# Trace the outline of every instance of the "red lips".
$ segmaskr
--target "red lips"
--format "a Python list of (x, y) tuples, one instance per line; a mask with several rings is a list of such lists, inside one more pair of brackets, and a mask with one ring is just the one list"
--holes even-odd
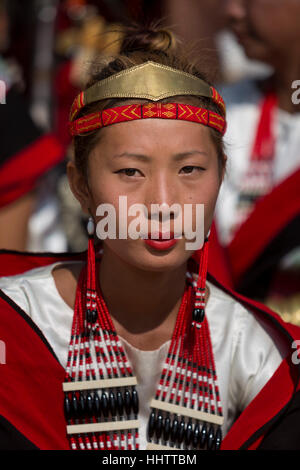
[(174, 239), (174, 232), (170, 231), (171, 232), (165, 232), (168, 236), (167, 238), (163, 238), (163, 233), (161, 232), (148, 232), (148, 239), (157, 240), (155, 241), (161, 240), (165, 241), (169, 240)]
[[(168, 239), (163, 239), (163, 234), (162, 232), (150, 233), (152, 232), (148, 233), (148, 239), (144, 239), (145, 244), (159, 251), (162, 251), (167, 250), (173, 247), (178, 241), (179, 240), (174, 238), (174, 232), (172, 232), (168, 233)], [(154, 239), (155, 235), (157, 239)], [(152, 235), (153, 238), (151, 238)]]

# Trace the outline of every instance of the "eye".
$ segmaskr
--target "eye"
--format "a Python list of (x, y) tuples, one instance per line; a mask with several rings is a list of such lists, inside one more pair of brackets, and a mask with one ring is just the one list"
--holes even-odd
[(188, 174), (193, 173), (194, 168), (195, 169), (197, 173), (198, 172), (206, 170), (202, 167), (196, 166), (186, 166), (181, 169), (184, 170), (184, 174)]
[(140, 171), (134, 168), (126, 168), (119, 170), (114, 173), (120, 173), (130, 177), (135, 176), (136, 176), (135, 173), (136, 172)]

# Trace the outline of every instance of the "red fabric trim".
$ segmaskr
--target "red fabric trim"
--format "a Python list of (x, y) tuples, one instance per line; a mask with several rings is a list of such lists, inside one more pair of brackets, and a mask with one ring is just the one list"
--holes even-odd
[[(279, 413), (292, 397), (294, 392), (296, 378), (291, 376), (293, 367), (286, 358), (281, 364), (271, 379), (263, 388), (260, 392), (252, 401), (234, 423), (222, 442), (221, 450), (237, 450), (261, 427)], [(252, 448), (257, 448), (264, 435), (262, 435), (256, 442), (251, 445)]]
[(262, 441), (264, 437), (263, 434), (261, 437), (256, 440), (253, 444), (249, 446), (247, 450), (257, 450)]
[(44, 450), (59, 449), (68, 449), (69, 445), (66, 436), (66, 425), (63, 410), (63, 398), (62, 383), (64, 379), (64, 370), (51, 353), (43, 342), (26, 321), (4, 300), (0, 298), (0, 307), (1, 311), (0, 322), (1, 340), (5, 342), (6, 352), (6, 364), (1, 364), (0, 413), (4, 417), (33, 443), (39, 448)]
[(0, 207), (7, 205), (28, 192), (34, 187), (39, 177), (58, 163), (64, 159), (64, 149), (55, 136), (49, 134), (42, 137), (9, 159), (0, 169)]
[(255, 261), (272, 240), (296, 215), (300, 214), (300, 168), (290, 176), (257, 203), (255, 208), (245, 223), (240, 227), (232, 241), (228, 247), (228, 253), (230, 261), (234, 283), (236, 284), (246, 271)]

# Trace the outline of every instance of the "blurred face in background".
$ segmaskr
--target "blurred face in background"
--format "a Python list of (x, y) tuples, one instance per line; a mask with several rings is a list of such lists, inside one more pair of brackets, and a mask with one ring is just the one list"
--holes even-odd
[(230, 27), (244, 49), (246, 54), (249, 58), (275, 64), (278, 58), (290, 51), (299, 50), (300, 32), (300, 0), (225, 0), (225, 13)]

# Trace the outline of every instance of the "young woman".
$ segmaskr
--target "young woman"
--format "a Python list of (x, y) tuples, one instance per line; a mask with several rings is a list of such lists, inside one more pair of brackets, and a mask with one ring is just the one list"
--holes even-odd
[[(70, 113), (70, 131), (74, 138), (74, 160), (67, 165), (71, 189), (89, 218), (89, 250), (84, 254), (36, 255), (2, 252), (1, 305), (1, 339), (6, 351), (6, 359), (1, 366), (0, 409), (1, 419), (1, 445), (5, 448), (74, 449), (230, 449), (266, 447), (294, 448), (300, 445), (297, 412), (299, 372), (296, 349), (291, 346), (299, 333), (296, 327), (286, 325), (271, 311), (227, 291), (212, 278), (206, 279), (209, 233), (226, 162), (222, 139), (226, 128), (224, 104), (219, 94), (206, 80), (205, 75), (186, 62), (175, 48), (173, 38), (167, 31), (151, 29), (125, 35), (120, 55), (97, 67), (85, 90), (75, 100)], [(119, 196), (126, 196), (128, 209), (139, 203), (144, 209), (139, 220), (144, 232), (136, 238), (112, 235), (94, 244), (94, 236), (106, 216), (98, 210), (105, 204), (115, 208), (117, 234), (121, 225), (120, 218), (129, 225), (134, 219), (132, 212), (124, 213), (119, 205)], [(185, 215), (186, 204), (204, 204), (204, 242), (200, 248), (192, 251), (187, 248), (188, 236), (184, 230), (178, 231), (179, 206)], [(171, 222), (167, 240), (163, 240), (166, 219)], [(158, 220), (158, 235), (154, 234), (150, 222)], [(199, 229), (194, 210), (191, 220), (193, 229)], [(156, 213), (151, 212), (151, 204), (160, 205)], [(286, 433), (285, 425), (294, 433)]]

